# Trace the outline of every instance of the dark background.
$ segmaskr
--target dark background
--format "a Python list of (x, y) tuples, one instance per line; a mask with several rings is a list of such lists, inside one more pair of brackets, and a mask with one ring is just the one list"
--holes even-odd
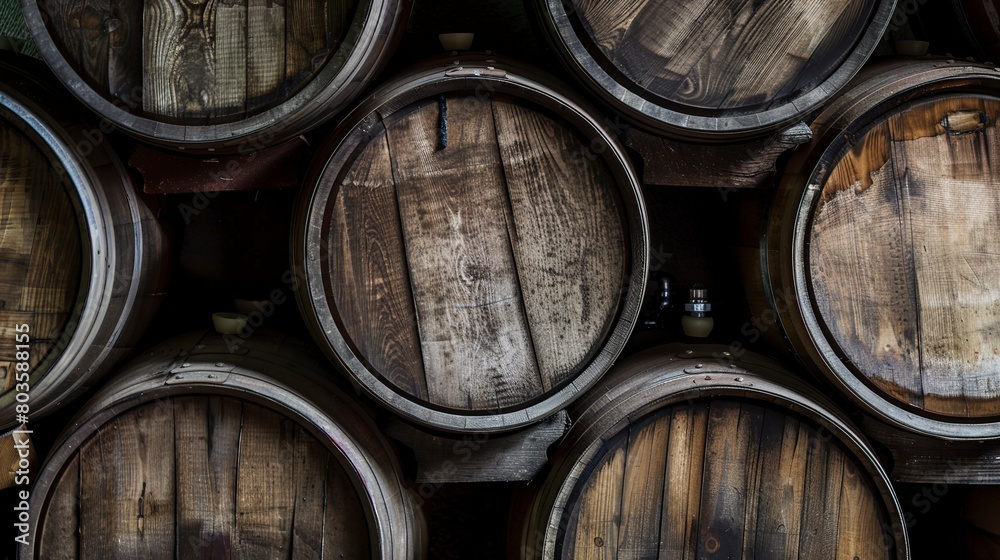
[[(296, 189), (219, 193), (206, 208), (187, 220), (177, 209), (183, 204), (198, 208), (192, 194), (160, 196), (158, 201), (177, 236), (171, 292), (140, 347), (149, 347), (171, 336), (197, 328), (209, 328), (211, 312), (233, 310), (232, 298), (265, 299), (272, 290), (286, 287), (280, 276), (289, 268), (288, 234)], [(698, 282), (709, 288), (716, 324), (712, 339), (725, 344), (737, 341), (765, 354), (771, 349), (752, 345), (738, 331), (751, 317), (737, 269), (734, 247), (749, 241), (739, 226), (741, 214), (768, 192), (720, 193), (717, 189), (644, 187), (651, 231), (652, 270), (670, 277), (675, 288), (674, 306), (681, 307), (686, 289)], [(486, 50), (531, 62), (570, 83), (574, 82), (541, 38), (520, 0), (417, 0), (401, 46), (378, 82), (408, 65), (441, 52), (436, 34), (446, 32), (476, 32), (474, 50)], [(503, 559), (510, 500), (522, 483), (442, 485), (423, 506), (430, 526), (431, 558), (447, 558)], [(899, 484), (895, 487), (910, 524), (914, 560), (964, 557), (960, 508), (966, 494), (976, 489), (964, 486)], [(981, 55), (962, 37), (949, 0), (907, 1), (906, 23), (888, 34), (876, 53), (893, 55), (892, 40), (915, 38), (930, 40), (932, 53), (964, 57)], [(86, 397), (50, 417), (31, 422), (38, 450), (43, 456)], [(263, 325), (309, 338), (295, 304), (290, 297)], [(678, 311), (664, 329), (636, 331), (631, 348), (681, 339)], [(0, 31), (13, 29), (12, 0), (0, 0)], [(335, 119), (306, 136), (314, 147), (335, 124)], [(14, 494), (11, 490), (0, 492), (0, 512), (12, 512)], [(116, 146), (126, 160), (135, 142), (116, 134)], [(11, 536), (3, 536), (0, 556), (10, 551)], [(0, 535), (9, 534), (12, 525), (3, 522)], [(633, 157), (636, 166), (641, 168), (641, 159)]]

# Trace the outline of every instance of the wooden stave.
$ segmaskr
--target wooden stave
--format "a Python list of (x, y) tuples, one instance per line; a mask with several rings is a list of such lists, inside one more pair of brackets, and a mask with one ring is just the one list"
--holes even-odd
[(754, 400), (779, 407), (808, 418), (834, 435), (866, 470), (882, 498), (891, 528), (883, 527), (883, 538), (893, 537), (898, 560), (910, 559), (910, 545), (902, 509), (881, 461), (862, 433), (834, 403), (818, 390), (770, 359), (748, 352), (736, 357), (725, 346), (669, 344), (633, 354), (622, 361), (593, 389), (569, 410), (573, 423), (568, 433), (550, 453), (550, 467), (543, 480), (536, 480), (521, 496), (511, 515), (510, 540), (511, 556), (527, 560), (554, 559), (561, 545), (557, 538), (569, 521), (564, 514), (570, 506), (568, 499), (590, 463), (601, 451), (606, 439), (614, 436), (634, 422), (658, 409), (694, 400), (721, 396)]
[[(896, 108), (925, 96), (946, 92), (995, 94), (1000, 76), (995, 66), (945, 58), (913, 59), (887, 59), (867, 68), (811, 123), (815, 138), (794, 153), (784, 171), (770, 207), (764, 234), (761, 240), (762, 283), (778, 328), (788, 347), (810, 371), (830, 382), (867, 413), (899, 428), (945, 440), (979, 440), (1000, 438), (1000, 420), (963, 421), (911, 411), (874, 390), (849, 369), (825, 336), (811, 301), (804, 256), (811, 210), (820, 191), (803, 188), (814, 183), (815, 171), (824, 167), (832, 169), (842, 153), (829, 147), (835, 143), (842, 146), (844, 136), (854, 123), (865, 123)], [(783, 305), (776, 305), (775, 294), (784, 293), (792, 297), (782, 297)]]
[[(246, 339), (201, 331), (176, 337), (152, 349), (125, 365), (72, 419), (57, 440), (34, 482), (30, 506), (34, 514), (28, 544), (18, 546), (18, 558), (38, 558), (38, 520), (44, 518), (53, 489), (64, 467), (85, 441), (107, 422), (125, 412), (161, 398), (185, 396), (225, 396), (261, 405), (290, 418), (328, 446), (359, 491), (370, 527), (372, 558), (400, 560), (424, 559), (427, 540), (426, 527), (414, 493), (406, 484), (392, 444), (385, 438), (364, 406), (327, 378), (326, 365), (314, 357), (314, 350), (280, 334), (261, 331)], [(180, 370), (186, 381), (175, 378)]]
[(806, 94), (781, 106), (757, 113), (727, 117), (705, 117), (653, 104), (628, 89), (601, 67), (578, 38), (569, 19), (577, 0), (531, 0), (531, 5), (549, 43), (565, 66), (570, 69), (580, 83), (639, 127), (654, 134), (701, 143), (737, 142), (765, 137), (808, 117), (847, 84), (861, 68), (875, 49), (892, 18), (896, 0), (881, 0), (865, 34), (836, 71), (822, 83)]
[[(495, 433), (511, 431), (531, 425), (562, 409), (597, 381), (612, 364), (626, 343), (636, 320), (645, 284), (647, 262), (648, 226), (641, 192), (627, 155), (616, 138), (597, 118), (600, 114), (548, 76), (523, 63), (489, 55), (470, 54), (457, 61), (454, 56), (430, 60), (378, 88), (355, 106), (317, 150), (322, 156), (316, 157), (303, 183), (311, 189), (301, 189), (294, 213), (290, 238), (293, 286), (299, 308), (314, 339), (328, 357), (353, 385), (396, 414), (423, 426), (452, 433)], [(619, 185), (629, 185), (633, 192), (622, 192), (631, 249), (631, 272), (624, 304), (619, 306), (618, 320), (599, 352), (579, 375), (555, 394), (527, 407), (493, 415), (454, 414), (423, 405), (400, 395), (370, 372), (353, 350), (333, 318), (317, 311), (316, 305), (326, 302), (313, 294), (322, 292), (323, 278), (309, 269), (310, 263), (320, 263), (322, 240), (316, 240), (327, 205), (316, 203), (317, 196), (330, 201), (330, 186), (323, 187), (321, 195), (316, 195), (316, 187), (327, 169), (342, 169), (352, 156), (350, 147), (370, 139), (370, 120), (377, 114), (385, 117), (415, 101), (447, 91), (464, 90), (477, 91), (484, 83), (502, 92), (534, 101), (574, 125), (587, 128), (609, 148), (602, 153)], [(457, 77), (446, 75), (457, 68), (470, 70)], [(498, 67), (505, 75), (499, 78), (489, 72)]]
[[(58, 349), (54, 349), (31, 375), (32, 415), (48, 415), (89, 389), (104, 374), (133, 351), (164, 296), (169, 279), (166, 258), (169, 248), (169, 239), (148, 207), (138, 198), (129, 174), (104, 137), (96, 145), (87, 138), (98, 128), (89, 128), (71, 112), (75, 106), (67, 103), (44, 77), (48, 75), (40, 64), (20, 56), (9, 57), (0, 55), (0, 68), (9, 73), (0, 85), (0, 111), (23, 124), (31, 122), (36, 128), (22, 128), (39, 147), (62, 164), (80, 198), (73, 203), (85, 214), (77, 217), (89, 230), (81, 233), (88, 256), (83, 264), (83, 281), (86, 291), (69, 321), (76, 324), (72, 335), (62, 344), (64, 351), (56, 355)], [(0, 426), (15, 426), (15, 391), (0, 395)], [(81, 160), (80, 143), (92, 145), (93, 151)]]
[(124, 110), (92, 89), (57, 48), (45, 25), (37, 0), (20, 0), (26, 25), (43, 59), (65, 87), (84, 105), (121, 130), (144, 142), (164, 148), (191, 153), (236, 153), (246, 155), (280, 143), (321, 125), (352, 102), (385, 66), (402, 36), (413, 0), (386, 0), (373, 3), (378, 12), (368, 14), (360, 31), (353, 25), (339, 48), (369, 37), (363, 48), (352, 47), (343, 68), (351, 68), (349, 72), (336, 71), (329, 63), (291, 98), (264, 112), (236, 122), (200, 126), (172, 124), (138, 116)]

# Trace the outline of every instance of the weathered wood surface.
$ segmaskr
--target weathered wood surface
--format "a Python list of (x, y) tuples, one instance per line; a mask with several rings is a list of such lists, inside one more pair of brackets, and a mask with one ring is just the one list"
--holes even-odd
[(361, 404), (331, 381), (327, 363), (312, 348), (272, 331), (256, 330), (252, 338), (228, 340), (215, 333), (195, 332), (166, 342), (127, 365), (82, 408), (53, 447), (45, 465), (34, 473), (31, 502), (33, 538), (19, 549), (20, 558), (259, 558), (315, 559), (368, 558), (424, 558), (424, 527), (390, 441), (384, 437)]
[(81, 559), (79, 538), (80, 522), (80, 457), (74, 457), (66, 466), (57, 483), (64, 491), (49, 504), (49, 521), (38, 536), (40, 557), (56, 560), (77, 560)]
[(616, 558), (617, 541), (620, 528), (621, 510), (623, 498), (623, 478), (625, 467), (625, 450), (623, 445), (618, 445), (609, 450), (605, 460), (598, 464), (587, 481), (579, 502), (580, 507), (574, 523), (569, 526), (566, 532), (570, 550), (567, 558), (581, 558), (587, 560), (611, 560)]
[(378, 375), (409, 395), (437, 405), (466, 410), (499, 410), (524, 403), (562, 384), (584, 368), (606, 338), (620, 304), (626, 266), (628, 229), (622, 221), (619, 188), (602, 160), (570, 159), (584, 147), (584, 140), (563, 121), (508, 97), (484, 101), (462, 94), (448, 94), (448, 148), (439, 148), (440, 103), (421, 103), (388, 120), (356, 158), (340, 183), (329, 220), (331, 300), (353, 345)]
[[(792, 414), (763, 406), (735, 401), (716, 400), (687, 407), (668, 408), (629, 426), (598, 460), (581, 485), (581, 492), (569, 515), (563, 558), (810, 558), (892, 558), (891, 551), (882, 548), (883, 512), (875, 505), (881, 498), (839, 445), (822, 441), (815, 427)], [(694, 450), (704, 449), (702, 457), (691, 457), (687, 449), (679, 453), (696, 466), (675, 474), (669, 470), (679, 459), (662, 453), (673, 437), (697, 441)], [(693, 433), (689, 425), (673, 426), (670, 418), (706, 416), (709, 420)], [(812, 546), (810, 539), (833, 539), (824, 545)]]
[(538, 3), (550, 37), (559, 51), (590, 86), (634, 120), (656, 132), (692, 138), (750, 137), (802, 118), (823, 98), (845, 84), (875, 48), (893, 3), (876, 0), (852, 0), (831, 3), (814, 0), (765, 0), (761, 2), (693, 0), (675, 2), (586, 0), (571, 3), (546, 0)]
[(855, 142), (855, 147), (839, 161), (824, 184), (810, 233), (809, 270), (819, 316), (837, 345), (855, 369), (896, 402), (946, 417), (990, 418), (1000, 414), (1000, 340), (996, 328), (1000, 313), (1000, 182), (989, 155), (1000, 149), (1000, 133), (994, 123), (1000, 115), (1000, 101), (968, 95), (957, 98), (928, 100), (892, 113)]
[(875, 4), (874, 0), (854, 0), (847, 2), (772, 0), (752, 4), (733, 0), (719, 2), (702, 0), (681, 2), (580, 2), (578, 12), (590, 39), (610, 62), (633, 83), (666, 100), (707, 109), (727, 109), (778, 102), (808, 83), (832, 73), (833, 67), (854, 44)]
[[(366, 516), (352, 483), (324, 445), (291, 419), (265, 408), (229, 397), (185, 396), (158, 400), (127, 412), (104, 425), (71, 459), (55, 486), (50, 489), (51, 503), (44, 515), (42, 545), (58, 558), (160, 558), (227, 557), (231, 554), (246, 558), (361, 558), (369, 556)], [(68, 527), (77, 519), (79, 527)]]
[(724, 198), (736, 189), (749, 188), (768, 188), (775, 178), (777, 158), (811, 139), (811, 131), (803, 122), (795, 126), (762, 140), (732, 145), (711, 145), (688, 143), (651, 135), (635, 128), (629, 128), (625, 135), (626, 145), (638, 151), (643, 160), (643, 183), (649, 185), (708, 187), (720, 189), (720, 193)]
[[(163, 230), (143, 201), (137, 200), (131, 179), (107, 141), (94, 142), (92, 135), (104, 136), (97, 128), (83, 130), (79, 110), (39, 62), (0, 52), (0, 90), (4, 92), (0, 116), (0, 336), (0, 423), (5, 428), (17, 425), (15, 392), (7, 390), (14, 383), (18, 342), (18, 325), (28, 325), (31, 402), (31, 414), (36, 419), (67, 403), (128, 353), (151, 319), (168, 281), (165, 253), (167, 245)], [(86, 343), (72, 344), (86, 335)], [(63, 164), (81, 159), (81, 165)]]
[[(610, 188), (615, 181), (606, 166), (596, 161), (584, 165), (573, 157), (583, 148), (580, 136), (542, 112), (523, 105), (513, 98), (496, 96), (492, 105), (503, 170), (512, 212), (512, 244), (524, 301), (525, 314), (529, 325), (543, 388), (548, 390), (569, 379), (595, 350), (595, 344), (605, 337), (611, 326), (606, 310), (619, 298), (625, 266), (626, 237), (619, 214), (616, 189)], [(586, 279), (585, 284), (571, 279)], [(557, 280), (554, 275), (571, 280)]]
[(427, 385), (420, 349), (420, 343), (393, 180), (388, 143), (384, 133), (374, 139), (359, 157), (353, 170), (341, 184), (341, 190), (333, 209), (335, 224), (330, 230), (330, 246), (336, 252), (330, 260), (329, 267), (334, 300), (339, 302), (338, 310), (350, 337), (358, 346), (359, 351), (387, 381), (418, 398), (427, 398)]
[[(363, 508), (359, 494), (335, 457), (331, 456), (327, 460), (322, 543), (323, 558), (367, 558), (373, 555), (370, 544), (368, 522), (366, 518), (359, 514), (344, 516), (343, 512), (362, 512)], [(423, 556), (419, 533), (411, 528), (409, 532), (396, 529), (392, 537), (399, 540), (406, 539), (413, 541), (411, 555), (418, 558)]]
[(525, 312), (522, 291), (513, 252), (513, 225), (497, 142), (497, 127), (487, 107), (455, 97), (449, 100), (448, 148), (439, 150), (439, 104), (429, 103), (387, 126), (396, 190), (419, 329), (430, 403), (476, 410), (499, 410), (537, 396), (544, 390)]
[(98, 93), (121, 102), (135, 113), (188, 123), (225, 122), (261, 112), (281, 102), (309, 82), (331, 57), (352, 22), (344, 14), (353, 14), (356, 3), (347, 1), (259, 0), (215, 0), (197, 3), (184, 0), (153, 0), (139, 4), (112, 0), (61, 0), (39, 4), (49, 17), (48, 30), (59, 42), (67, 59)]
[(213, 558), (226, 555), (230, 548), (229, 537), (234, 532), (237, 465), (242, 405), (236, 400), (220, 398), (181, 397), (174, 400), (175, 418), (175, 443), (177, 464), (183, 465), (183, 475), (178, 477), (176, 488), (176, 517), (178, 550), (183, 550), (192, 557)]
[(893, 466), (889, 474), (893, 480), (901, 483), (930, 484), (934, 483), (1000, 485), (1000, 444), (994, 440), (978, 441), (944, 441), (897, 428), (867, 417), (862, 426), (870, 438), (882, 444), (891, 454), (891, 461), (885, 461)]
[(818, 375), (823, 376), (872, 416), (914, 432), (952, 440), (990, 439), (1000, 437), (1000, 339), (996, 335), (1000, 287), (997, 264), (1000, 199), (991, 155), (997, 148), (1000, 101), (984, 93), (999, 84), (994, 66), (929, 56), (925, 59), (887, 59), (870, 65), (810, 123), (815, 138), (791, 154), (770, 205), (762, 255), (747, 251), (748, 279), (756, 262), (769, 305), (753, 310), (759, 318), (778, 317), (785, 344)]
[[(283, 550), (291, 550), (292, 530), (297, 504), (295, 500), (296, 486), (292, 473), (295, 460), (295, 424), (289, 419), (257, 405), (243, 403), (244, 414), (242, 418), (237, 472), (241, 475), (237, 481), (235, 523), (232, 535), (234, 554), (239, 557), (280, 557), (284, 555)], [(307, 518), (306, 522), (317, 522), (316, 518)]]
[(174, 411), (172, 406), (147, 406), (123, 416), (80, 448), (79, 452), (80, 468), (79, 500), (81, 509), (78, 541), (81, 558), (147, 558), (155, 560), (174, 558), (175, 542), (175, 478)]
[(51, 9), (46, 11), (52, 28), (58, 30), (57, 35), (68, 59), (73, 61), (81, 76), (101, 94), (108, 94), (109, 70), (109, 37), (104, 31), (104, 21), (111, 16), (111, 4), (109, 0), (59, 0), (50, 4)]
[[(0, 372), (3, 392), (12, 390), (16, 377), (17, 352), (22, 351), (32, 369), (43, 361), (63, 334), (74, 311), (81, 283), (83, 251), (72, 186), (67, 184), (60, 168), (54, 167), (45, 153), (9, 121), (0, 118)], [(27, 347), (18, 349), (16, 327), (28, 324)]]
[[(758, 404), (719, 399), (708, 402), (667, 408), (629, 426), (596, 461), (580, 485), (581, 492), (570, 510), (562, 558), (786, 558), (793, 559), (854, 558), (893, 558), (893, 552), (882, 547), (882, 527), (886, 516), (877, 504), (882, 499), (842, 446), (822, 440), (817, 427), (793, 414)], [(702, 454), (681, 453), (691, 463), (676, 474), (670, 471), (676, 460), (664, 453), (674, 437), (697, 442)], [(674, 426), (671, 420), (679, 415), (685, 419), (708, 415), (698, 431), (685, 424)], [(691, 471), (703, 473), (701, 477), (689, 476)]]
[(776, 559), (910, 558), (901, 515), (893, 490), (870, 447), (821, 394), (774, 363), (748, 353), (737, 359), (723, 348), (675, 345), (651, 349), (623, 360), (568, 411), (575, 422), (558, 446), (551, 451), (551, 466), (545, 480), (533, 485), (531, 506), (522, 512), (523, 526), (515, 528), (524, 559), (576, 558), (649, 559), (756, 558)]

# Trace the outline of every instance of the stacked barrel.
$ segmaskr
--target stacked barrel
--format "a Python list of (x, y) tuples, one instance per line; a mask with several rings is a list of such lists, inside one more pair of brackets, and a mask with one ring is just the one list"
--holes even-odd
[(997, 246), (998, 202), (990, 153), (997, 141), (998, 77), (995, 67), (944, 59), (875, 64), (812, 122), (816, 138), (793, 156), (779, 188), (763, 250), (770, 293), (787, 295), (778, 316), (796, 352), (874, 415), (901, 427), (945, 439), (982, 439), (1000, 436), (997, 384), (1000, 343), (994, 332), (1000, 288), (991, 255)]
[[(0, 344), (0, 429), (19, 425), (19, 382), (32, 388), (32, 415), (48, 415), (78, 398), (32, 489), (30, 538), (17, 549), (20, 558), (425, 558), (434, 539), (415, 492), (414, 455), (385, 434), (393, 421), (438, 442), (483, 434), (531, 443), (530, 430), (561, 412), (571, 423), (509, 512), (509, 557), (522, 559), (653, 558), (909, 559), (912, 546), (883, 448), (873, 444), (854, 420), (871, 418), (936, 442), (1000, 440), (1000, 296), (997, 236), (1000, 207), (990, 155), (996, 149), (1000, 75), (991, 64), (932, 57), (869, 61), (898, 8), (892, 0), (534, 1), (525, 4), (573, 85), (532, 64), (486, 52), (456, 51), (403, 67), (398, 51), (412, 6), (408, 0), (21, 1), (25, 21), (53, 75), (20, 57), (0, 57)], [(628, 355), (649, 287), (651, 229), (669, 227), (647, 212), (641, 159), (622, 146), (617, 116), (651, 137), (719, 154), (773, 139), (804, 121), (813, 136), (782, 163), (774, 188), (760, 189), (766, 212), (746, 254), (743, 278), (754, 313), (771, 315), (780, 336), (754, 353), (686, 339)], [(168, 287), (174, 246), (163, 218), (171, 199), (143, 194), (138, 175), (122, 163), (137, 145), (183, 162), (253, 157), (298, 136), (309, 159), (293, 202), (287, 275), (309, 344), (279, 332), (220, 325), (216, 334), (194, 320), (145, 333)]]

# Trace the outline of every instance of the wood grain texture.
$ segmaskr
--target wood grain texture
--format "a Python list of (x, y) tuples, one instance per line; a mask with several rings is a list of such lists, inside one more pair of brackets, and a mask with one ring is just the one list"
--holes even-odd
[(167, 401), (156, 405), (138, 408), (124, 414), (103, 429), (81, 448), (80, 455), (80, 544), (81, 558), (113, 558), (174, 559), (175, 533), (175, 498), (174, 410), (171, 402)]
[(663, 488), (659, 559), (691, 559), (696, 554), (698, 542), (698, 528), (702, 490), (704, 462), (708, 417), (708, 407), (676, 407), (671, 413), (671, 418), (665, 481)]
[[(292, 474), (291, 481), (294, 493), (294, 502), (292, 520), (291, 557), (296, 560), (323, 560), (324, 529), (326, 498), (326, 488), (330, 459), (328, 450), (301, 426), (296, 426), (294, 434), (294, 453), (289, 459), (292, 464)], [(355, 517), (364, 515), (363, 511), (339, 508), (338, 514)], [(329, 474), (337, 475), (342, 473), (335, 471)]]
[(801, 537), (806, 468), (810, 443), (810, 428), (793, 417), (782, 415), (768, 408), (765, 412), (764, 427), (762, 433), (760, 461), (760, 482), (756, 490), (758, 495), (757, 518), (754, 552), (757, 557), (792, 560), (799, 557), (799, 545)]
[(662, 498), (670, 432), (670, 415), (663, 415), (645, 424), (631, 427), (629, 433), (628, 452), (626, 456), (619, 533), (616, 538), (619, 560), (638, 560), (657, 555), (660, 541), (660, 522), (663, 504)]
[(854, 464), (849, 461), (844, 461), (841, 488), (840, 517), (838, 527), (839, 540), (837, 558), (887, 558), (888, 554), (883, 544), (883, 532), (876, 504), (867, 480)]
[[(892, 548), (883, 548), (884, 506), (869, 476), (841, 446), (812, 423), (781, 408), (744, 400), (717, 398), (667, 407), (630, 423), (608, 441), (575, 484), (579, 490), (568, 508), (561, 558), (634, 558), (668, 560), (693, 560), (703, 558), (751, 558), (813, 560), (850, 558), (886, 559), (895, 557)], [(615, 529), (615, 538), (608, 539), (609, 526)]]
[(33, 369), (46, 358), (50, 349), (63, 334), (73, 316), (82, 280), (83, 249), (73, 198), (77, 194), (64, 181), (43, 152), (9, 122), (0, 119), (0, 368), (4, 372), (3, 389), (8, 391), (13, 385), (17, 353), (16, 325), (26, 324), (30, 327), (29, 364)]
[[(326, 484), (325, 492), (322, 557), (329, 560), (372, 557), (370, 538), (371, 531), (357, 490), (336, 458), (331, 455), (328, 460), (325, 480)], [(396, 538), (403, 538), (397, 534)]]
[(812, 139), (812, 131), (802, 122), (765, 139), (738, 144), (726, 144), (712, 145), (678, 141), (646, 133), (634, 127), (625, 132), (625, 145), (638, 151), (642, 158), (643, 183), (647, 185), (706, 187), (716, 187), (725, 198), (738, 189), (771, 187), (775, 178), (777, 161), (783, 154)]
[(328, 270), (332, 299), (346, 332), (364, 360), (388, 382), (409, 394), (422, 399), (428, 398), (428, 393), (417, 323), (396, 199), (388, 142), (384, 131), (369, 143), (339, 186), (339, 192), (333, 207), (329, 234), (331, 251)]
[(25, 0), (27, 23), (37, 38), (41, 53), (60, 82), (70, 87), (85, 106), (123, 131), (147, 143), (165, 148), (200, 154), (234, 153), (278, 145), (318, 126), (334, 114), (346, 108), (386, 66), (405, 29), (413, 0), (157, 0), (131, 2), (126, 0)]
[(238, 557), (260, 559), (288, 557), (291, 549), (296, 490), (293, 484), (293, 466), (290, 460), (295, 450), (295, 426), (292, 421), (260, 406), (244, 403), (238, 466), (239, 475), (236, 491), (236, 518), (233, 535), (233, 554)]
[(286, 73), (285, 63), (286, 55), (286, 0), (247, 0), (247, 99), (249, 110), (253, 111), (258, 107), (270, 105), (285, 95), (282, 90)]
[(513, 251), (527, 318), (544, 390), (548, 390), (569, 379), (583, 368), (600, 347), (614, 323), (625, 283), (627, 247), (615, 180), (602, 160), (573, 156), (587, 152), (586, 142), (564, 124), (537, 110), (509, 98), (497, 96), (492, 104), (497, 136), (513, 217)]
[[(43, 12), (48, 14), (50, 30), (60, 43), (67, 60), (84, 80), (97, 91), (104, 95), (108, 95), (109, 71), (109, 34), (104, 22), (113, 14), (111, 0), (55, 0), (51, 2), (40, 2)], [(117, 53), (114, 60), (116, 69), (118, 60)], [(115, 40), (122, 36), (115, 33)]]
[(143, 16), (144, 80), (145, 85), (144, 108), (147, 113), (179, 122), (206, 123), (219, 119), (242, 118), (247, 108), (248, 80), (248, 36), (251, 30), (248, 24), (248, 9), (246, 0), (221, 0), (199, 3), (182, 0), (158, 0), (146, 4)]
[(1000, 314), (1000, 267), (995, 258), (1000, 252), (1000, 196), (990, 154), (1000, 147), (995, 121), (1000, 114), (1000, 102), (968, 96), (956, 98), (931, 100), (907, 107), (876, 123), (838, 163), (826, 181), (810, 235), (810, 273), (820, 315), (840, 350), (861, 374), (896, 401), (933, 413), (954, 417), (988, 417), (1000, 414), (1000, 385), (994, 373), (1000, 369), (1000, 339), (995, 325)]
[(711, 404), (705, 448), (705, 459), (697, 554), (700, 558), (716, 555), (738, 557), (743, 555), (744, 534), (749, 529), (745, 524), (750, 495), (748, 491), (748, 470), (755, 469), (756, 463), (750, 450), (758, 444), (760, 437), (761, 411), (748, 407), (743, 407), (737, 402), (718, 401)]
[(560, 389), (591, 365), (617, 324), (628, 281), (630, 224), (626, 224), (619, 180), (603, 158), (588, 157), (588, 141), (570, 124), (542, 107), (499, 93), (487, 99), (456, 91), (445, 96), (448, 147), (441, 147), (442, 108), (437, 96), (388, 111), (383, 123), (347, 141), (363, 143), (351, 152), (335, 180), (331, 168), (320, 181), (337, 181), (323, 218), (320, 250), (329, 257), (318, 280), (323, 282), (329, 309), (350, 349), (379, 381), (421, 402), (467, 411), (503, 411)]
[(48, 18), (48, 30), (60, 44), (60, 49), (76, 70), (98, 93), (129, 111), (169, 122), (204, 124), (233, 121), (271, 108), (305, 87), (330, 60), (350, 26), (357, 3), (302, 0), (153, 0), (139, 4), (118, 0), (57, 0), (40, 2)]
[(943, 442), (938, 438), (899, 429), (866, 417), (862, 425), (868, 437), (886, 446), (892, 453), (890, 477), (894, 482), (917, 484), (933, 484), (937, 483), (983, 485), (1000, 485), (1000, 472), (995, 467), (995, 458), (1000, 455), (1000, 442), (995, 440), (979, 441), (953, 441)]
[(129, 411), (107, 423), (68, 461), (63, 474), (54, 482), (46, 509), (40, 545), (45, 558), (255, 558), (330, 559), (370, 557), (370, 537), (365, 506), (360, 501), (356, 487), (336, 458), (313, 434), (283, 415), (236, 398), (200, 395), (165, 398)]
[(623, 75), (628, 84), (671, 102), (706, 109), (722, 110), (753, 106), (766, 106), (782, 100), (822, 81), (832, 73), (857, 41), (874, 9), (875, 1), (826, 2), (819, 0), (767, 0), (762, 2), (691, 0), (683, 2), (581, 2), (577, 13), (585, 34), (584, 41), (592, 43), (602, 55), (602, 62)]
[[(830, 558), (838, 548), (841, 501), (843, 496), (843, 466), (845, 457), (837, 448), (814, 442), (810, 445), (807, 458), (802, 520), (799, 548), (799, 558)], [(831, 527), (837, 527), (838, 531), (832, 531)]]
[(174, 399), (176, 415), (174, 426), (178, 466), (176, 498), (177, 502), (177, 549), (181, 556), (196, 558), (222, 558), (230, 555), (236, 514), (235, 502), (242, 407), (239, 401), (217, 397), (184, 397)]
[(78, 560), (80, 556), (80, 539), (79, 535), (80, 521), (80, 463), (79, 456), (68, 462), (56, 484), (60, 491), (48, 505), (41, 525), (42, 529), (38, 537), (40, 557), (53, 560)]
[(131, 111), (138, 111), (141, 107), (141, 87), (143, 83), (142, 69), (143, 39), (143, 11), (128, 0), (109, 0), (109, 17), (103, 24), (108, 36), (108, 57), (107, 80), (108, 94), (112, 100), (120, 102), (119, 106), (126, 107)]
[(214, 38), (211, 73), (213, 98), (211, 114), (216, 117), (235, 118), (245, 116), (247, 109), (248, 73), (248, 13), (246, 0), (218, 0), (214, 17)]
[[(328, 26), (328, 0), (286, 0), (286, 26), (285, 83), (290, 85), (307, 83), (310, 77), (323, 67), (331, 53), (333, 37), (340, 34)], [(332, 0), (334, 4), (342, 4), (337, 0)], [(339, 6), (334, 6), (334, 10), (343, 9)]]
[(214, 16), (207, 3), (198, 3), (185, 0), (152, 0), (143, 4), (143, 44), (144, 108), (146, 112), (164, 117), (177, 119), (206, 117), (211, 115), (214, 89), (212, 38), (207, 23)]
[(628, 438), (620, 438), (604, 454), (603, 460), (596, 466), (586, 481), (585, 486), (578, 502), (571, 513), (571, 525), (568, 531), (563, 557), (587, 560), (616, 560), (618, 556), (617, 540), (620, 533), (620, 523), (623, 494), (623, 482)]
[(436, 405), (478, 410), (497, 410), (521, 403), (542, 393), (542, 386), (511, 247), (512, 222), (492, 113), (473, 97), (449, 97), (449, 146), (439, 150), (439, 104), (424, 104), (387, 125), (390, 152), (420, 334), (429, 398)]

